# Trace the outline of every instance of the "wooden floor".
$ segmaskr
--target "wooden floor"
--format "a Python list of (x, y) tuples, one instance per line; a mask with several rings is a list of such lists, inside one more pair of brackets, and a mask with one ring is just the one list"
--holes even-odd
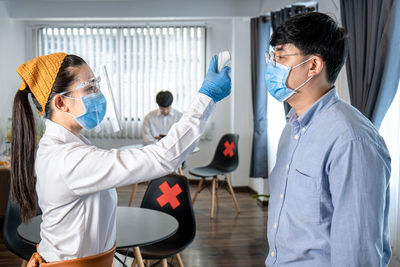
[[(256, 200), (251, 198), (252, 193), (248, 192), (235, 192), (241, 210), (241, 214), (237, 215), (231, 196), (226, 190), (219, 188), (219, 205), (214, 219), (210, 219), (210, 203), (211, 195), (208, 189), (203, 190), (199, 195), (194, 206), (197, 224), (197, 230), (196, 237), (192, 244), (182, 253), (182, 258), (185, 266), (228, 267), (241, 266), (239, 267), (263, 266), (268, 248), (266, 237), (267, 208), (258, 205)], [(20, 266), (20, 260), (5, 248), (2, 235), (1, 233), (0, 238), (0, 266)], [(118, 189), (119, 200), (118, 205), (123, 206), (127, 206), (129, 201), (131, 186)], [(146, 188), (146, 184), (140, 184), (134, 201), (133, 206), (139, 206)], [(192, 184), (191, 189), (192, 195), (194, 194), (196, 185)], [(175, 261), (173, 266), (178, 266)]]

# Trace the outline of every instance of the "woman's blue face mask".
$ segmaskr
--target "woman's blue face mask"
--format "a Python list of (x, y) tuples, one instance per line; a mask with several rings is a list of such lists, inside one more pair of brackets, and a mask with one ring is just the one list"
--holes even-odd
[(107, 108), (107, 104), (106, 99), (100, 90), (98, 84), (100, 80), (98, 79), (92, 79), (80, 85), (77, 89), (85, 93), (85, 95), (81, 95), (80, 98), (69, 97), (64, 95), (65, 97), (82, 101), (85, 111), (82, 115), (76, 116), (72, 114), (67, 113), (74, 117), (77, 122), (84, 128), (88, 130), (92, 129), (100, 124), (104, 118), (106, 113)]
[(107, 104), (106, 100), (104, 96), (101, 92), (96, 92), (98, 93), (93, 93), (85, 96), (81, 96), (81, 100), (83, 104), (85, 109), (85, 113), (79, 116), (75, 116), (75, 118), (80, 125), (84, 128), (88, 130), (92, 129), (100, 124), (104, 118), (106, 113)]
[[(288, 76), (291, 70), (307, 62), (313, 58), (313, 57), (310, 58), (292, 67), (286, 66), (275, 61), (275, 56), (271, 56), (271, 53), (266, 53), (265, 81), (267, 89), (272, 96), (280, 102), (282, 102), (286, 100), (295, 93), (298, 89), (302, 87), (314, 77), (312, 76), (303, 83), (294, 89), (291, 89), (286, 86)], [(285, 55), (285, 56), (298, 55), (298, 54)]]

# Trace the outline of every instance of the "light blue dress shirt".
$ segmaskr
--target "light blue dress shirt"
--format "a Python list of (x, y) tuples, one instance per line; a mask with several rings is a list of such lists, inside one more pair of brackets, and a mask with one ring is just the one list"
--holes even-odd
[(268, 222), (268, 240), (270, 249), (265, 263), (267, 267), (276, 266), (315, 267), (327, 266), (344, 267), (372, 267), (387, 266), (391, 255), (388, 225), (389, 197), (390, 156), (383, 139), (371, 122), (352, 106), (339, 99), (335, 87), (318, 100), (299, 118), (293, 109), (287, 114), (287, 123), (279, 141), (276, 164), (269, 178), (271, 196), (269, 201)]

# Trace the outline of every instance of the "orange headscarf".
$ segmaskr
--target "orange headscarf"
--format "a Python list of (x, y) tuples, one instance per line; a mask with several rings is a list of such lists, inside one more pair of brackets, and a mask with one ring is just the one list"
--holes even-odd
[(23, 64), (16, 69), (18, 73), (23, 80), (18, 90), (25, 90), (28, 85), (31, 91), (42, 108), (42, 111), (39, 111), (39, 115), (43, 115), (45, 111), (45, 106), (47, 102), (51, 92), (54, 83), (62, 63), (67, 54), (63, 53), (56, 53), (42, 56), (33, 59)]

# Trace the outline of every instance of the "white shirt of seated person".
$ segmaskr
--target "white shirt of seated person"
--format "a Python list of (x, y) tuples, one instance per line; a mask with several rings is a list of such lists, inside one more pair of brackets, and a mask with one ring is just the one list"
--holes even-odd
[(161, 107), (157, 109), (150, 112), (145, 116), (142, 129), (142, 133), (143, 143), (147, 145), (148, 144), (156, 143), (160, 138), (167, 134), (170, 129), (172, 125), (179, 121), (182, 116), (182, 113), (175, 109), (170, 106), (166, 108)]

